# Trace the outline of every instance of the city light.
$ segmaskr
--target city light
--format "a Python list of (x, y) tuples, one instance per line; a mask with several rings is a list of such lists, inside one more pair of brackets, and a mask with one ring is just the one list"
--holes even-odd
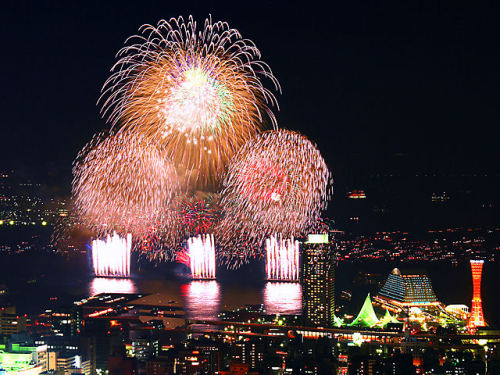
[(126, 238), (123, 238), (114, 232), (113, 236), (109, 235), (103, 240), (96, 239), (92, 241), (92, 255), (94, 272), (96, 276), (107, 277), (130, 277), (130, 257), (132, 241), (132, 237), (129, 233)]
[(268, 280), (279, 280), (296, 281), (299, 277), (299, 241), (294, 240), (293, 238), (284, 240), (281, 236), (276, 235), (266, 239), (266, 274)]
[(470, 331), (474, 331), (477, 327), (481, 327), (486, 326), (482, 307), (481, 290), (481, 282), (482, 270), (484, 262), (483, 260), (470, 260), (471, 267), (473, 284), (473, 292), (472, 305), (470, 317), (468, 322), (467, 327)]
[(191, 237), (188, 241), (188, 250), (190, 261), (191, 272), (193, 279), (214, 279), (216, 275), (215, 262), (215, 251), (213, 235), (211, 234), (205, 234), (203, 235), (199, 235), (195, 237)]
[(308, 239), (306, 243), (311, 244), (315, 244), (328, 243), (328, 234), (309, 234), (308, 237)]

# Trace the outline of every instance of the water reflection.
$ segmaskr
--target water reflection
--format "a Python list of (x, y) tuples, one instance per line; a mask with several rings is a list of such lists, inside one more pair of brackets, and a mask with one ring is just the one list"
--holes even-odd
[(181, 293), (185, 301), (185, 311), (188, 317), (188, 318), (199, 319), (216, 319), (219, 311), (220, 301), (220, 288), (218, 283), (214, 280), (210, 281), (193, 281), (187, 284), (181, 285)]
[(131, 279), (127, 279), (109, 278), (95, 277), (92, 281), (89, 288), (90, 295), (96, 295), (102, 293), (123, 293), (128, 294), (137, 293), (137, 288), (135, 284)]
[(267, 314), (292, 314), (301, 315), (302, 311), (302, 289), (300, 283), (272, 282), (267, 282), (264, 291), (264, 304)]

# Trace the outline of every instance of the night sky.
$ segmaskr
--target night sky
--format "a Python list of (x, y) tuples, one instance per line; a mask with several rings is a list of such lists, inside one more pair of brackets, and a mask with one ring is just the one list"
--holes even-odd
[(448, 2), (448, 6), (434, 2), (391, 2), (377, 1), (328, 3), (325, 7), (308, 1), (293, 7), (289, 1), (250, 2), (182, 1), (133, 1), (65, 2), (60, 5), (45, 5), (40, 1), (18, 1), (3, 5), (0, 13), (2, 46), (2, 86), (0, 102), (2, 106), (1, 168), (25, 168), (42, 174), (55, 169), (69, 177), (71, 163), (79, 149), (98, 131), (107, 127), (96, 105), (100, 90), (124, 41), (144, 23), (154, 24), (160, 19), (193, 14), (200, 24), (210, 12), (215, 20), (224, 20), (256, 43), (281, 84), (283, 94), (278, 96), (281, 109), (277, 116), (279, 126), (301, 131), (317, 143), (334, 173), (341, 174), (390, 169), (417, 171), (433, 170), (444, 173), (456, 170), (498, 172), (499, 76), (500, 57), (498, 20), (500, 15), (498, 2)]

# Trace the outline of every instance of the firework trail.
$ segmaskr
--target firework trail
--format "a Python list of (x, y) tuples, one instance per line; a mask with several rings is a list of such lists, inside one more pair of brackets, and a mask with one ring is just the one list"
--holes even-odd
[[(176, 253), (175, 260), (180, 263), (184, 263), (191, 268), (193, 278), (194, 276), (201, 272), (201, 274), (195, 277), (200, 277), (204, 272), (199, 271), (200, 265), (207, 263), (200, 258), (209, 256), (215, 258), (214, 236), (220, 216), (220, 209), (218, 203), (218, 196), (214, 194), (205, 194), (203, 198), (197, 196), (185, 195), (180, 196), (175, 199), (173, 205), (174, 216), (176, 219), (176, 227), (179, 232), (179, 237), (187, 240)], [(196, 251), (196, 249), (204, 249), (207, 251)], [(185, 262), (188, 258), (188, 263)]]
[(148, 233), (158, 223), (163, 226), (168, 224), (168, 206), (174, 193), (178, 188), (176, 173), (172, 165), (154, 145), (138, 135), (122, 132), (100, 140), (98, 136), (83, 149), (74, 166), (73, 194), (75, 206), (81, 221), (98, 236), (115, 231), (122, 234), (130, 233), (139, 238)]
[(199, 235), (195, 237), (191, 237), (187, 242), (189, 258), (189, 266), (191, 270), (192, 277), (195, 279), (211, 279), (215, 278), (216, 272), (216, 260), (214, 240), (213, 235), (209, 234)]
[(280, 91), (279, 84), (267, 64), (260, 60), (260, 52), (252, 41), (242, 38), (238, 31), (230, 28), (226, 22), (212, 22), (211, 18), (206, 19), (203, 27), (199, 29), (191, 16), (185, 21), (182, 17), (159, 21), (157, 25), (144, 25), (139, 30), (139, 35), (131, 36), (118, 54), (118, 60), (112, 68), (112, 74), (103, 86), (101, 98), (103, 116), (114, 126), (148, 137), (161, 145), (168, 158), (172, 159), (176, 167), (184, 172), (189, 182), (204, 185), (217, 182), (232, 154), (258, 131), (264, 121), (269, 120), (275, 128), (276, 122), (271, 107), (278, 107), (274, 93), (263, 85), (261, 78), (271, 81), (275, 90)]
[(299, 277), (300, 262), (299, 261), (299, 242), (293, 238), (284, 240), (281, 236), (272, 236), (266, 240), (266, 275), (268, 280), (280, 280), (297, 281)]
[(195, 196), (183, 195), (178, 197), (174, 200), (173, 207), (174, 214), (177, 220), (180, 229), (183, 235), (189, 237), (201, 234), (207, 234), (214, 233), (215, 230), (220, 218), (220, 209), (217, 195), (213, 194), (208, 194), (204, 199)]
[[(135, 248), (151, 260), (185, 259), (184, 253), (176, 252), (182, 244), (206, 236), (221, 242), (221, 259), (232, 267), (247, 261), (251, 257), (263, 256), (262, 247), (265, 238), (275, 234), (287, 238), (300, 237), (319, 217), (329, 196), (330, 174), (317, 148), (303, 136), (287, 130), (278, 131), (273, 109), (278, 107), (274, 92), (281, 90), (269, 66), (260, 59), (260, 52), (252, 41), (245, 39), (225, 22), (215, 22), (209, 17), (200, 28), (191, 16), (185, 20), (181, 17), (142, 26), (138, 34), (128, 39), (118, 54), (109, 79), (104, 83), (99, 101), (102, 115), (112, 126), (112, 135), (107, 137), (97, 136), (79, 153), (74, 168), (73, 194), (78, 224), (89, 229), (95, 239), (115, 232), (123, 236), (131, 232)], [(224, 175), (222, 198), (198, 199), (187, 195), (188, 191), (218, 187)], [(259, 134), (265, 124), (271, 124), (274, 130)], [(272, 85), (270, 89), (265, 86), (266, 81)]]
[(220, 229), (223, 246), (241, 249), (238, 256), (242, 257), (251, 246), (242, 246), (237, 243), (242, 239), (254, 244), (257, 249), (262, 247), (263, 239), (278, 232), (283, 238), (300, 237), (315, 223), (326, 206), (330, 193), (331, 175), (318, 149), (305, 137), (293, 131), (280, 130), (262, 133), (244, 145), (231, 161), (224, 183), (221, 205), (223, 211)]
[(132, 237), (129, 233), (124, 239), (115, 233), (112, 236), (108, 235), (104, 240), (92, 240), (92, 256), (94, 272), (96, 276), (116, 277), (130, 277), (130, 256), (132, 244)]

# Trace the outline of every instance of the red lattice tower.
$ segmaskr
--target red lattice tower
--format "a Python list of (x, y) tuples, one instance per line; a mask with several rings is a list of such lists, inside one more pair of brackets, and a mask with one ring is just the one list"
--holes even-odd
[(483, 313), (481, 295), (481, 282), (482, 270), (484, 262), (483, 260), (470, 260), (471, 265), (473, 285), (473, 293), (471, 313), (469, 319), (467, 326), (468, 330), (474, 331), (476, 327), (481, 327), (486, 326)]

